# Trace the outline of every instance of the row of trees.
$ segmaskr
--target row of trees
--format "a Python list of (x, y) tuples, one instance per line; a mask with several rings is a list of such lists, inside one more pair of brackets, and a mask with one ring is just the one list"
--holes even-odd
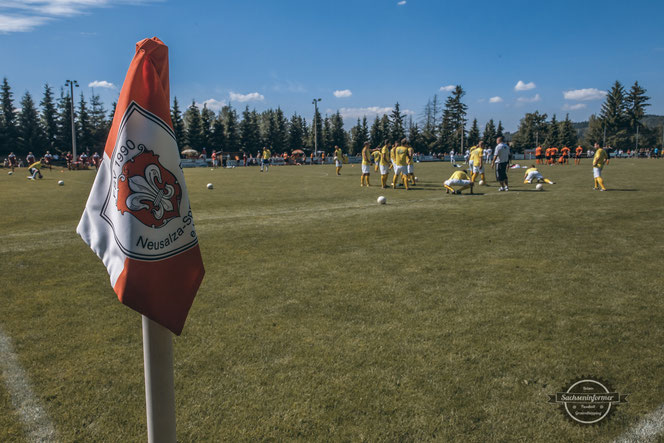
[[(170, 111), (178, 146), (229, 152), (257, 153), (263, 146), (271, 146), (276, 153), (298, 149), (331, 152), (336, 144), (350, 154), (357, 154), (367, 140), (375, 148), (386, 140), (395, 141), (407, 136), (417, 152), (446, 152), (477, 144), (481, 140), (491, 147), (504, 131), (502, 123), (490, 120), (481, 132), (476, 118), (468, 126), (467, 105), (462, 101), (466, 91), (457, 85), (442, 104), (437, 94), (428, 101), (417, 121), (402, 112), (398, 102), (389, 114), (376, 116), (370, 126), (365, 115), (349, 131), (345, 131), (343, 117), (339, 112), (323, 117), (317, 110), (313, 119), (317, 129), (297, 112), (288, 119), (280, 108), (259, 112), (246, 106), (241, 112), (227, 104), (217, 114), (205, 105), (201, 108), (194, 102), (183, 111), (176, 97)], [(655, 145), (658, 134), (656, 130), (644, 126), (640, 121), (649, 105), (645, 90), (636, 82), (628, 93), (618, 81), (608, 93), (600, 114), (591, 116), (585, 136), (581, 141), (568, 115), (563, 121), (558, 121), (555, 114), (548, 121), (548, 116), (537, 111), (525, 115), (511, 141), (515, 150), (520, 151), (537, 146), (575, 146), (578, 142), (588, 146), (597, 141), (619, 148), (635, 146), (637, 136), (642, 145)], [(16, 110), (12, 91), (5, 77), (0, 88), (0, 156), (12, 151), (24, 156), (29, 150), (39, 155), (47, 150), (65, 152), (71, 148), (71, 97), (61, 88), (56, 99), (52, 87), (46, 84), (38, 108), (29, 92), (25, 93), (20, 102), (20, 110)], [(102, 151), (115, 107), (113, 102), (111, 113), (107, 112), (98, 95), (93, 94), (88, 103), (81, 92), (74, 114), (77, 142), (81, 150)]]
[(519, 129), (513, 138), (513, 144), (516, 150), (531, 148), (539, 144), (545, 147), (554, 146), (575, 146), (578, 142), (588, 147), (597, 142), (603, 145), (625, 150), (639, 147), (652, 147), (657, 145), (662, 136), (658, 129), (645, 126), (641, 121), (645, 115), (645, 108), (649, 106), (650, 97), (646, 96), (647, 91), (636, 82), (627, 93), (620, 82), (616, 81), (608, 93), (603, 104), (599, 115), (591, 115), (583, 138), (580, 141), (577, 133), (567, 114), (565, 121), (557, 122), (555, 113), (547, 123), (547, 114), (533, 113), (527, 113), (520, 123)]

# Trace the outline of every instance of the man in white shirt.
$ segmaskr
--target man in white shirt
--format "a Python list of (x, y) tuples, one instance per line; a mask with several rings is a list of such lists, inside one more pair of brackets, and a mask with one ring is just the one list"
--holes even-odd
[(498, 137), (493, 159), (491, 167), (496, 169), (496, 178), (500, 185), (499, 191), (508, 191), (508, 181), (507, 170), (510, 159), (510, 149), (508, 145), (503, 142), (503, 137)]

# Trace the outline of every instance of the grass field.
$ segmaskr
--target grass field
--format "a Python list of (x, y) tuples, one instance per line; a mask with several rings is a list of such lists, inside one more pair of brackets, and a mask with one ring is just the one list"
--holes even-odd
[[(510, 171), (511, 192), (499, 193), (494, 180), (476, 196), (445, 195), (440, 183), (454, 170), (446, 163), (416, 165), (419, 185), (412, 191), (359, 187), (359, 166), (346, 166), (337, 178), (332, 166), (276, 167), (261, 175), (257, 168), (185, 171), (207, 274), (180, 337), (175, 339), (175, 379), (179, 441), (297, 440), (611, 441), (664, 402), (664, 280), (662, 272), (664, 208), (663, 161), (614, 159), (604, 172), (610, 192), (593, 192), (589, 160), (581, 166), (543, 167), (543, 173), (558, 183), (537, 193), (532, 185), (521, 185), (523, 171)], [(0, 174), (0, 331), (11, 337), (16, 354), (61, 441), (145, 441), (146, 435), (140, 316), (117, 302), (103, 265), (75, 233), (95, 172), (51, 172), (41, 181), (29, 182), (24, 173)], [(547, 399), (570, 380), (583, 374), (605, 378), (630, 399), (603, 426), (581, 427), (572, 423)], [(25, 432), (5, 382), (0, 384), (0, 441), (24, 441)], [(378, 195), (386, 195), (388, 205), (376, 205)]]

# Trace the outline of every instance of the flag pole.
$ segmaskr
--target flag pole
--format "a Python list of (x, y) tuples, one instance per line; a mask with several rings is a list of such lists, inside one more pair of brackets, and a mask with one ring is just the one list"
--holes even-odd
[(142, 317), (145, 383), (148, 436), (148, 443), (176, 443), (175, 399), (174, 394), (172, 332), (144, 316)]

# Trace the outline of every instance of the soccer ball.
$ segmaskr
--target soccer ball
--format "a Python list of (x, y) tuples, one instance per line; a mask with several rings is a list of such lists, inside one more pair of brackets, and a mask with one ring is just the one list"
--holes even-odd
[(59, 186), (63, 186), (64, 185), (64, 181), (63, 180), (59, 180), (58, 183)]
[(541, 191), (543, 189), (543, 185), (540, 183), (536, 185), (536, 190)]
[(480, 180), (479, 183), (479, 185), (483, 186), (485, 184), (484, 180)]
[(208, 183), (207, 185), (207, 189), (211, 189), (209, 190), (213, 189), (213, 185), (212, 183)]
[(419, 181), (418, 177), (414, 177), (414, 181), (417, 182)]
[(380, 204), (386, 204), (386, 197), (382, 196), (379, 196), (377, 199), (377, 203)]
[(9, 175), (13, 175), (13, 171), (9, 171), (8, 174)]

